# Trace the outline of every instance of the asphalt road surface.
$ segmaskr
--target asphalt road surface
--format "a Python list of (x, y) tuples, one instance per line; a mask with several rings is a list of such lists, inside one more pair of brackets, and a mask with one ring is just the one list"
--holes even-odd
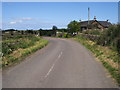
[(44, 48), (31, 55), (19, 64), (12, 67), (6, 68), (8, 69), (3, 70), (3, 75), (2, 80), (3, 78), (2, 84), (3, 88), (113, 88), (117, 87), (114, 82), (114, 81), (109, 75), (105, 68), (104, 68), (100, 62), (96, 61), (92, 54), (84, 47), (79, 43), (76, 43), (78, 42), (71, 40), (63, 39), (51, 38), (47, 37), (45, 38), (49, 40), (49, 44)]

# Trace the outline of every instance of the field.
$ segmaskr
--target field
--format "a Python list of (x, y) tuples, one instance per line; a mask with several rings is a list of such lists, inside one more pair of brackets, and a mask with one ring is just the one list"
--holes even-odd
[(3, 56), (2, 58), (2, 62), (0, 67), (4, 67), (14, 64), (12, 63), (16, 63), (24, 59), (25, 57), (43, 47), (47, 45), (48, 41), (41, 38), (41, 37), (33, 35), (18, 35), (14, 36), (16, 35), (12, 36), (12, 35), (10, 36), (3, 36), (3, 39), (1, 43), (2, 43), (2, 52), (1, 56)]

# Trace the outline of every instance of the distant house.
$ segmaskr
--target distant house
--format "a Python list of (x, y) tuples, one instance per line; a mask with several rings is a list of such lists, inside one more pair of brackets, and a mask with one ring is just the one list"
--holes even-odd
[(108, 20), (104, 21), (100, 21), (96, 20), (96, 17), (94, 17), (94, 20), (84, 21), (80, 21), (81, 30), (94, 29), (102, 29), (102, 30), (109, 27), (111, 24)]

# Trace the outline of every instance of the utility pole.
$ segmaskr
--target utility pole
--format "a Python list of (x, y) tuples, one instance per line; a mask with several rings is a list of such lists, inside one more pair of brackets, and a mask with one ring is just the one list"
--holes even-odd
[(90, 8), (88, 6), (88, 24), (89, 26), (90, 14)]
[(90, 8), (88, 6), (88, 25), (87, 29), (89, 29), (89, 27), (90, 21), (89, 23), (90, 19)]

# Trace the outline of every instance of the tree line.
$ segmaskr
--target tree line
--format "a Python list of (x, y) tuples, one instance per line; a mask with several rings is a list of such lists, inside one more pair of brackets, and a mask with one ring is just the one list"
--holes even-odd
[[(18, 29), (18, 31), (13, 29), (6, 30), (6, 31), (10, 31), (10, 34), (13, 35), (14, 33), (12, 32), (16, 31), (22, 34), (38, 34), (40, 36), (56, 36), (57, 34), (57, 32), (67, 33), (66, 36), (67, 38), (67, 35), (74, 36), (78, 34), (78, 32), (82, 33), (83, 32), (80, 28), (80, 24), (79, 22), (74, 20), (75, 21), (72, 21), (68, 24), (66, 30), (65, 28), (63, 29), (58, 29), (57, 26), (53, 26), (52, 29), (46, 30), (41, 29), (37, 30), (23, 30), (19, 31)], [(95, 41), (97, 42), (97, 44), (105, 46), (109, 46), (118, 51), (119, 55), (120, 53), (120, 24), (114, 24), (116, 25), (111, 25), (108, 29), (104, 30), (103, 31), (100, 35), (100, 36), (99, 40)], [(94, 31), (94, 33), (99, 31), (96, 31), (98, 30)], [(3, 32), (5, 32), (4, 30)]]
[(16, 30), (14, 29), (2, 30), (3, 33), (8, 32), (11, 34), (9, 35), (14, 35), (15, 33), (14, 34), (15, 31), (21, 34), (39, 34), (41, 36), (56, 36), (56, 33), (59, 32), (64, 32), (71, 35), (72, 37), (73, 34), (77, 34), (80, 30), (80, 26), (79, 22), (78, 22), (74, 20), (75, 21), (71, 21), (68, 25), (67, 28), (64, 28), (60, 29), (56, 27), (58, 26), (53, 26), (52, 29), (46, 30), (41, 29), (37, 30), (31, 30), (33, 29), (29, 30), (28, 29), (26, 30)]

